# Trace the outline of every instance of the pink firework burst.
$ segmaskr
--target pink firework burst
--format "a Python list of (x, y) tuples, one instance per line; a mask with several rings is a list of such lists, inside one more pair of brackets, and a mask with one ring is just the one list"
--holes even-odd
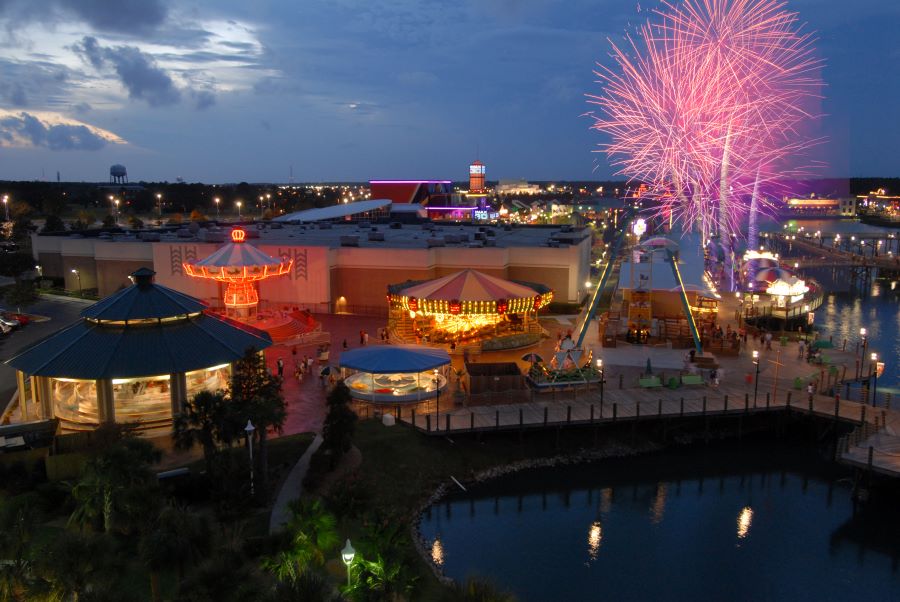
[(795, 13), (784, 10), (785, 4), (777, 0), (685, 0), (679, 3), (665, 1), (622, 47), (610, 41), (615, 68), (600, 67), (596, 72), (604, 91), (598, 95), (588, 95), (588, 102), (598, 106), (591, 128), (608, 134), (610, 142), (600, 146), (620, 175), (648, 184), (657, 215), (671, 215), (688, 229), (697, 224), (704, 235), (738, 236), (751, 203), (766, 212), (773, 207), (761, 194), (780, 181), (809, 173), (795, 161), (816, 141), (803, 135), (801, 124), (816, 115), (807, 108), (821, 97), (820, 61), (813, 53), (813, 36), (803, 32)]

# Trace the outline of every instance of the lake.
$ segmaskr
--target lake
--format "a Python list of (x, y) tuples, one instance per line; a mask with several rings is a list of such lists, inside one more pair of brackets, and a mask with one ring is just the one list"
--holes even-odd
[(424, 514), (420, 527), (434, 557), (447, 575), (461, 581), (469, 575), (485, 576), (523, 601), (576, 600), (900, 600), (900, 583), (897, 500), (872, 501), (855, 515), (848, 479), (812, 450), (765, 441), (753, 444), (669, 451), (656, 455), (608, 460), (595, 464), (531, 470), (454, 492)]

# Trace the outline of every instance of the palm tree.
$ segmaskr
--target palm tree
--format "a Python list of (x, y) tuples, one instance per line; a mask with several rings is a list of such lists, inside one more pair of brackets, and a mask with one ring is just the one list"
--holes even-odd
[(23, 600), (30, 579), (31, 567), (32, 563), (29, 557), (29, 552), (35, 521), (34, 509), (25, 505), (6, 511), (0, 524), (0, 552), (5, 560), (0, 566), (0, 600), (7, 600), (14, 601)]
[(102, 451), (87, 463), (81, 478), (71, 491), (77, 505), (69, 522), (97, 526), (102, 517), (102, 530), (109, 533), (114, 527), (113, 522), (117, 514), (124, 519), (121, 524), (125, 525), (141, 518), (147, 510), (145, 503), (152, 500), (155, 486), (155, 477), (149, 467), (160, 459), (160, 452), (145, 440), (132, 437), (127, 437)]
[(230, 446), (240, 435), (243, 426), (240, 422), (240, 417), (233, 411), (233, 407), (223, 391), (202, 391), (191, 398), (183, 407), (181, 412), (175, 416), (173, 423), (173, 438), (178, 449), (190, 449), (196, 442), (202, 446), (208, 475), (214, 475), (214, 460), (221, 445)]
[(274, 594), (275, 599), (285, 602), (341, 602), (346, 600), (336, 589), (328, 576), (319, 571), (303, 570), (295, 578), (278, 582)]
[(187, 566), (198, 563), (210, 550), (212, 538), (212, 531), (208, 520), (202, 515), (196, 514), (183, 507), (168, 505), (163, 508), (143, 536), (139, 545), (140, 556), (149, 569), (152, 600), (156, 602), (160, 601), (159, 575), (162, 570), (177, 569), (179, 581), (184, 579)]
[(234, 363), (232, 378), (231, 399), (238, 413), (250, 420), (256, 428), (254, 434), (258, 442), (257, 469), (261, 499), (265, 501), (268, 496), (268, 456), (267, 435), (269, 427), (280, 433), (287, 416), (287, 412), (281, 388), (282, 379), (268, 372), (263, 354), (250, 347), (242, 358)]
[(118, 573), (114, 555), (110, 554), (116, 544), (105, 536), (99, 536), (63, 531), (36, 555), (35, 572), (37, 580), (28, 591), (28, 599), (41, 599), (78, 602), (83, 594), (90, 593), (92, 598), (100, 598), (103, 592), (107, 591), (110, 583)]
[(334, 515), (327, 511), (319, 499), (311, 500), (298, 499), (288, 503), (291, 516), (286, 529), (291, 535), (290, 547), (275, 556), (264, 560), (263, 566), (273, 573), (280, 581), (289, 581), (297, 579), (307, 568), (323, 566), (329, 553), (338, 547), (340, 541), (337, 530), (337, 521)]

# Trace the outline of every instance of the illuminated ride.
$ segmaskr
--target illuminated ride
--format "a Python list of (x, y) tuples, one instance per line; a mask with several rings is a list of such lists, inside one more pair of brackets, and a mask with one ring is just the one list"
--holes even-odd
[(227, 314), (232, 317), (247, 318), (255, 315), (259, 302), (259, 297), (256, 283), (265, 279), (289, 274), (294, 261), (274, 258), (245, 242), (246, 232), (240, 228), (234, 228), (231, 233), (232, 242), (225, 245), (213, 254), (198, 262), (183, 264), (185, 272), (192, 277), (208, 279), (227, 284), (223, 299)]
[(342, 353), (339, 364), (342, 377), (354, 398), (365, 401), (393, 405), (399, 403), (415, 403), (435, 398), (446, 388), (448, 381), (450, 358), (446, 350), (410, 345), (379, 345), (348, 350)]
[(512, 335), (539, 332), (538, 311), (553, 299), (553, 291), (541, 285), (513, 282), (468, 269), (445, 277), (423, 282), (410, 282), (389, 286), (389, 328), (396, 337), (408, 342), (455, 345)]

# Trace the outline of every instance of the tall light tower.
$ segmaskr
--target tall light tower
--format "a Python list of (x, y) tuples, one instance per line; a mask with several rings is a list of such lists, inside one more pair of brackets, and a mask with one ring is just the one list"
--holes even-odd
[(10, 221), (9, 206), (9, 199), (8, 195), (3, 195), (2, 200), (4, 205), (5, 213), (5, 218), (7, 222)]
[(220, 209), (219, 211), (220, 205), (220, 198), (215, 196), (214, 200), (216, 209), (217, 220), (219, 220), (220, 216)]
[(157, 192), (156, 196), (158, 205), (158, 219), (161, 223), (161, 215), (162, 217), (161, 208), (161, 204), (162, 194)]

